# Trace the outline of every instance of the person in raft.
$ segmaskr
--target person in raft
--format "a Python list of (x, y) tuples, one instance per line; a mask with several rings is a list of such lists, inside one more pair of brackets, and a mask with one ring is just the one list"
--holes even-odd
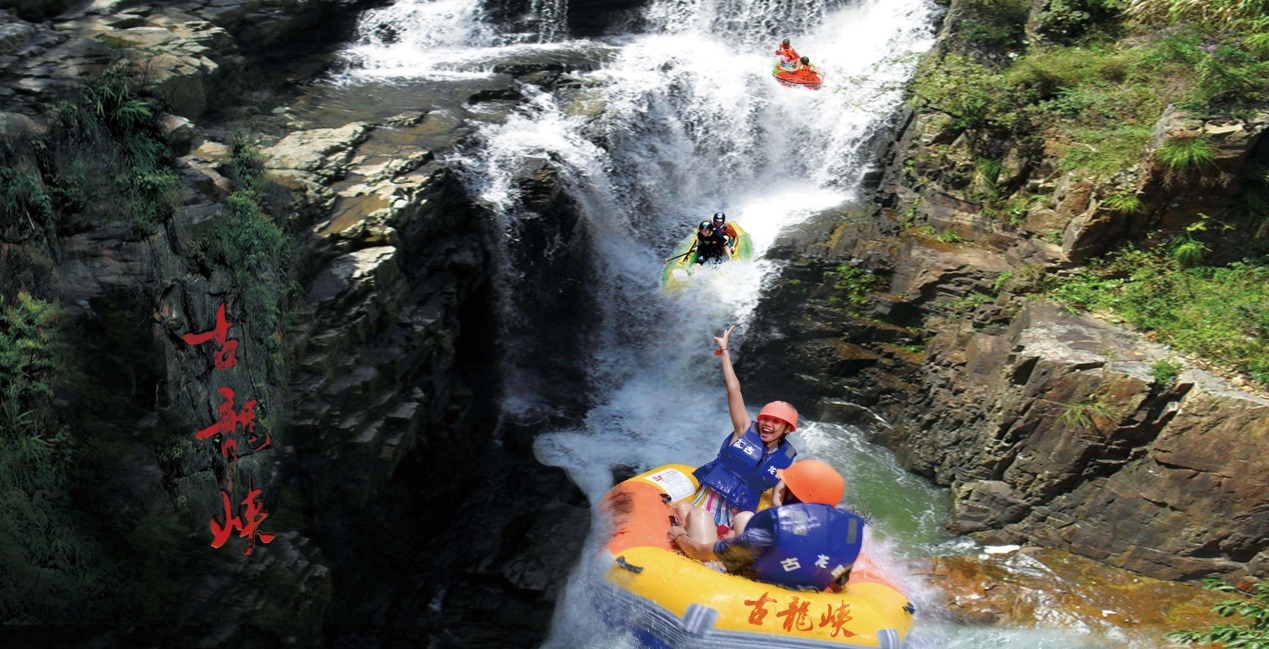
[(800, 57), (796, 51), (790, 44), (790, 40), (786, 38), (782, 40), (781, 44), (775, 52), (775, 55), (780, 58), (780, 64), (782, 68), (792, 71), (796, 68)]
[(800, 460), (779, 473), (781, 480), (776, 489), (782, 493), (782, 504), (765, 509), (752, 516), (743, 532), (733, 537), (706, 543), (698, 541), (682, 527), (672, 525), (668, 535), (690, 557), (702, 561), (719, 560), (728, 572), (766, 583), (797, 590), (838, 591), (844, 588), (853, 566), (861, 551), (866, 522), (861, 516), (837, 507), (845, 488), (845, 481), (835, 469), (820, 460)]
[(819, 75), (818, 71), (810, 62), (809, 57), (804, 56), (800, 58), (798, 67), (794, 72), (794, 76), (796, 80), (814, 82), (819, 80)]
[(727, 242), (725, 236), (716, 230), (710, 221), (702, 221), (698, 227), (697, 237), (695, 245), (697, 253), (696, 263), (703, 264), (710, 261), (721, 262), (727, 249)]
[(712, 215), (712, 224), (715, 232), (721, 234), (726, 240), (726, 244), (731, 254), (735, 254), (736, 247), (739, 235), (734, 226), (726, 221), (726, 216), (724, 212), (719, 211)]
[(763, 492), (774, 487), (778, 482), (777, 471), (792, 465), (797, 451), (785, 438), (796, 429), (798, 416), (795, 408), (787, 402), (775, 401), (764, 406), (754, 422), (750, 419), (730, 357), (729, 344), (733, 326), (713, 340), (718, 346), (733, 431), (726, 436), (716, 458), (693, 472), (700, 486), (689, 504), (686, 500), (676, 504), (676, 514), (696, 541), (710, 545), (720, 537), (739, 533), (756, 509)]

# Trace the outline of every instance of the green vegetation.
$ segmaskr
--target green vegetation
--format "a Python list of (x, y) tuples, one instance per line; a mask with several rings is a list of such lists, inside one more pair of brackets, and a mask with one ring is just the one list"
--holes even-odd
[[(0, 143), (0, 242), (12, 244), (0, 258), (0, 490), (0, 624), (110, 624), (123, 620), (146, 625), (162, 619), (188, 586), (170, 578), (196, 564), (218, 561), (214, 554), (189, 552), (206, 544), (206, 519), (192, 521), (189, 508), (174, 507), (168, 491), (125, 493), (136, 481), (137, 452), (155, 451), (161, 466), (207, 463), (207, 450), (187, 442), (194, 428), (190, 422), (144, 420), (156, 411), (157, 371), (153, 364), (152, 297), (138, 293), (112, 294), (93, 304), (97, 317), (58, 322), (54, 306), (21, 291), (39, 285), (60, 248), (51, 244), (42, 260), (38, 244), (110, 224), (145, 237), (173, 214), (177, 183), (172, 154), (158, 131), (160, 108), (120, 66), (112, 68), (55, 108), (46, 134)], [(223, 264), (233, 269), (243, 298), (234, 300), (253, 326), (274, 327), (282, 293), (279, 267), (286, 247), (281, 231), (264, 215), (259, 153), (244, 143), (235, 147), (230, 174), (239, 188), (225, 203), (225, 216), (205, 223), (211, 234), (199, 241), (209, 274)]]
[(1127, 0), (1127, 13), (1143, 19), (1174, 22), (1191, 21), (1198, 21), (1206, 23), (1216, 23), (1255, 18), (1269, 11), (1269, 0)]
[(158, 133), (157, 115), (159, 111), (156, 101), (141, 94), (137, 81), (121, 68), (115, 67), (89, 82), (77, 100), (60, 102), (48, 136), (35, 144), (40, 171), (57, 214), (59, 228), (77, 229), (108, 222), (130, 222), (149, 229), (171, 213), (175, 199), (176, 177), (171, 165), (172, 155)]
[(1162, 143), (1155, 153), (1155, 161), (1165, 169), (1165, 179), (1169, 180), (1197, 174), (1214, 165), (1215, 151), (1207, 141), (1197, 136), (1181, 136), (1171, 138)]
[(1144, 206), (1140, 198), (1134, 194), (1126, 193), (1117, 193), (1105, 197), (1102, 202), (1107, 208), (1122, 214), (1135, 214), (1140, 213)]
[(1113, 410), (1103, 403), (1099, 395), (1090, 395), (1090, 396), (1065, 404), (1058, 418), (1060, 423), (1068, 427), (1078, 429), (1087, 429), (1094, 426), (1095, 419), (1111, 419), (1114, 415)]
[(971, 314), (976, 311), (983, 305), (993, 301), (994, 297), (984, 293), (974, 291), (960, 298), (948, 302), (947, 307), (950, 311), (967, 315)]
[[(1213, 164), (1214, 145), (1200, 136), (1171, 137), (1152, 153), (1148, 149), (1151, 130), (1170, 103), (1196, 114), (1251, 115), (1269, 94), (1269, 21), (1263, 0), (1200, 2), (1193, 0), (1052, 0), (1046, 4), (1004, 0), (975, 0), (951, 17), (955, 39), (937, 55), (923, 59), (909, 90), (919, 108), (948, 116), (937, 142), (961, 141), (962, 145), (930, 144), (909, 161), (911, 174), (935, 179), (942, 187), (962, 191), (966, 200), (983, 203), (983, 215), (1021, 224), (1035, 203), (1051, 196), (1023, 186), (1018, 170), (1056, 157), (1057, 168), (1079, 179), (1105, 180), (1146, 163), (1156, 164), (1168, 181), (1195, 180), (1211, 183), (1225, 181)], [(1107, 199), (1108, 207), (1122, 214), (1139, 214), (1141, 202), (1124, 195), (1122, 201)], [(1032, 18), (1033, 31), (1025, 42), (1018, 32), (1034, 5), (1044, 4)], [(1269, 235), (1269, 210), (1260, 209), (1265, 224), (1259, 232)]]
[(1131, 325), (1178, 349), (1199, 354), (1247, 373), (1259, 381), (1269, 383), (1269, 266), (1263, 261), (1241, 261), (1222, 266), (1194, 266), (1185, 264), (1175, 245), (1170, 249), (1161, 248), (1150, 251), (1128, 250), (1093, 265), (1086, 270), (1052, 283), (1049, 294), (1070, 308), (1113, 313)]
[(1208, 249), (1207, 245), (1185, 233), (1175, 238), (1169, 248), (1169, 255), (1184, 268), (1191, 268), (1199, 265)]
[(1219, 643), (1227, 649), (1269, 649), (1269, 582), (1258, 582), (1253, 585), (1250, 594), (1245, 594), (1221, 580), (1216, 578), (1208, 578), (1204, 584), (1204, 588), (1238, 595), (1235, 599), (1221, 601), (1212, 608), (1223, 617), (1239, 616), (1248, 623), (1239, 625), (1215, 625), (1205, 631), (1185, 631), (1170, 633), (1168, 637), (1179, 642), (1192, 644), (1197, 643), (1205, 646), (1211, 643)]
[(1019, 45), (1023, 39), (1029, 6), (1029, 0), (965, 0), (961, 5), (962, 12), (957, 18), (954, 28), (964, 42), (980, 48), (1007, 48)]
[(1172, 384), (1176, 379), (1183, 367), (1181, 364), (1172, 360), (1159, 360), (1152, 364), (1150, 372), (1152, 379), (1158, 384), (1162, 386), (1167, 386)]
[(279, 324), (287, 289), (285, 260), (291, 244), (285, 232), (267, 212), (264, 205), (267, 187), (261, 177), (263, 163), (258, 150), (245, 136), (237, 135), (232, 142), (231, 176), (236, 189), (223, 202), (224, 211), (220, 218), (212, 219), (202, 226), (190, 248), (190, 258), (210, 272), (213, 267), (226, 267), (233, 273), (241, 296), (240, 307), (248, 327), (256, 331), (273, 332)]
[(120, 576), (94, 540), (82, 528), (72, 500), (70, 476), (76, 457), (70, 436), (57, 415), (52, 395), (61, 362), (55, 345), (59, 338), (53, 305), (21, 293), (12, 303), (0, 298), (0, 624), (25, 624), (85, 619), (94, 604)]
[(865, 269), (846, 264), (842, 264), (824, 276), (833, 282), (833, 288), (842, 293), (831, 298), (829, 302), (837, 302), (844, 299), (847, 303), (853, 306), (862, 306), (868, 302), (869, 295), (877, 289), (881, 283), (882, 278)]

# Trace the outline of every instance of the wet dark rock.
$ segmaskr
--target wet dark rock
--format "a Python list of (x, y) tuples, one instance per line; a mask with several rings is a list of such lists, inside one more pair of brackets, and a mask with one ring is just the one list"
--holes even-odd
[[(208, 115), (224, 117), (244, 83), (273, 86), (337, 43), (365, 2), (340, 0), (275, 3), (192, 0), (166, 4), (93, 3), (68, 10), (63, 31), (4, 17), (0, 45), (23, 101), (3, 121), (6, 136), (39, 135), (39, 123), (21, 114), (81, 80), (107, 58), (101, 48), (145, 52), (177, 114), (163, 116), (163, 133), (178, 154), (179, 204), (172, 218), (152, 229), (90, 223), (64, 234), (50, 252), (35, 251), (6, 279), (38, 286), (67, 305), (70, 321), (95, 331), (129, 332), (128, 344), (103, 355), (101, 376), (127, 377), (126, 389), (113, 380), (97, 389), (127, 393), (142, 422), (135, 434), (163, 440), (156, 450), (138, 442), (117, 485), (128, 491), (102, 494), (98, 507), (137, 515), (148, 507), (200, 530), (189, 563), (162, 578), (198, 595), (165, 603), (166, 628), (85, 632), (100, 644), (174, 639), (206, 647), (357, 642), (378, 645), (531, 647), (546, 635), (555, 603), (590, 526), (590, 506), (561, 469), (540, 466), (532, 457), (533, 437), (560, 412), (515, 422), (500, 422), (502, 332), (493, 259), (501, 234), (489, 209), (472, 203), (459, 179), (436, 160), (461, 146), (474, 128), (458, 107), (421, 110), (389, 119), (315, 128), (270, 113), (259, 143), (267, 168), (269, 211), (303, 236), (291, 260), (302, 291), (288, 300), (295, 322), (272, 332), (242, 314), (232, 270), (184, 256), (202, 228), (224, 217), (221, 202), (234, 190), (228, 133), (237, 125), (210, 122)], [(574, 333), (560, 312), (587, 305), (582, 287), (564, 288), (585, 264), (586, 235), (550, 160), (530, 160), (517, 181), (531, 200), (521, 255), (540, 289), (527, 327), (550, 323), (563, 350)], [(228, 463), (212, 444), (172, 446), (217, 417), (223, 386), (255, 399), (273, 445)], [(206, 547), (207, 521), (221, 514), (219, 492), (228, 481), (265, 487), (269, 531), (280, 535), (245, 557), (238, 538), (217, 552)], [(207, 349), (186, 344), (180, 336), (211, 328), (219, 306), (226, 303), (239, 346), (240, 371), (213, 375)], [(523, 63), (516, 71), (545, 86), (586, 62), (579, 58)], [(546, 398), (580, 408), (578, 384), (565, 381), (548, 389)], [(85, 393), (58, 395), (70, 413), (108, 397)], [(509, 75), (486, 99), (509, 103), (522, 99)], [(528, 362), (551, 358), (555, 350), (529, 350)], [(154, 584), (140, 576), (124, 597)], [(120, 353), (144, 369), (115, 366)], [(118, 421), (93, 422), (113, 431)]]
[(0, 0), (0, 9), (12, 9), (17, 15), (26, 20), (36, 21), (51, 18), (57, 16), (76, 4), (75, 0)]
[(473, 104), (494, 101), (517, 101), (524, 97), (517, 88), (507, 87), (509, 88), (481, 90), (475, 93), (468, 98), (468, 103)]

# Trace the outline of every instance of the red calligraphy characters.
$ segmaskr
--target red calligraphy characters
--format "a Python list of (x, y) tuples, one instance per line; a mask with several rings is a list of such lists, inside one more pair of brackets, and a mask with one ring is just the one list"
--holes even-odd
[(218, 345), (213, 355), (215, 369), (221, 370), (234, 367), (237, 363), (236, 352), (240, 342), (228, 338), (231, 323), (226, 318), (225, 306), (222, 302), (217, 311), (216, 323), (213, 329), (205, 332), (184, 334), (181, 340), (192, 345), (198, 345), (212, 340)]
[(261, 532), (258, 527), (268, 515), (260, 502), (261, 488), (252, 488), (240, 503), (243, 512), (240, 516), (232, 506), (230, 495), (227, 491), (221, 490), (224, 513), (224, 523), (219, 522), (214, 515), (209, 522), (213, 534), (212, 547), (219, 548), (231, 537), (234, 531), (238, 530), (238, 536), (248, 539), (242, 551), (244, 555), (251, 555), (257, 538), (261, 543), (268, 544), (275, 538), (276, 534)]
[(271, 443), (271, 436), (265, 434), (262, 439), (256, 432), (255, 399), (246, 400), (240, 410), (235, 407), (235, 391), (226, 385), (216, 390), (224, 399), (218, 407), (218, 420), (210, 425), (196, 432), (196, 440), (203, 440), (219, 435), (219, 444), (222, 456), (231, 461), (237, 459), (238, 437), (242, 430), (246, 435), (246, 445), (254, 452), (268, 447)]
[(800, 598), (795, 596), (791, 600), (787, 608), (783, 611), (776, 613), (777, 617), (786, 617), (783, 624), (783, 629), (787, 632), (793, 631), (795, 627), (800, 631), (808, 631), (813, 629), (814, 625), (812, 621), (808, 619), (808, 610), (810, 605), (810, 601), (804, 601), (800, 602)]
[[(251, 555), (257, 542), (269, 544), (278, 535), (259, 531), (260, 524), (269, 516), (262, 503), (262, 489), (252, 486), (236, 507), (233, 503), (233, 465), (239, 458), (239, 449), (244, 446), (252, 452), (263, 450), (271, 445), (271, 436), (265, 432), (257, 433), (256, 405), (258, 399), (248, 399), (238, 406), (234, 389), (226, 385), (216, 391), (223, 399), (216, 409), (218, 420), (194, 433), (197, 440), (212, 439), (228, 464), (221, 479), (221, 493), (224, 517), (210, 516), (209, 525), (213, 536), (211, 547), (220, 548), (235, 534), (246, 539), (243, 555)], [(215, 326), (207, 332), (184, 334), (181, 339), (192, 346), (214, 341), (213, 362), (217, 371), (236, 367), (239, 341), (228, 338), (232, 325), (226, 317), (226, 307), (223, 303), (218, 307)]]
[[(785, 607), (776, 613), (776, 618), (784, 618), (779, 624), (786, 633), (798, 632), (803, 633), (814, 631), (817, 626), (821, 628), (832, 627), (830, 637), (851, 637), (859, 634), (844, 627), (853, 619), (849, 604), (842, 600), (838, 606), (827, 605), (827, 610), (819, 616), (818, 626), (810, 612), (811, 599), (803, 600), (799, 597), (794, 595)], [(749, 623), (756, 626), (762, 626), (769, 611), (767, 605), (778, 605), (779, 599), (770, 597), (768, 592), (764, 592), (757, 600), (743, 600), (746, 606), (752, 607), (748, 619)]]
[(822, 615), (819, 626), (821, 627), (832, 626), (833, 630), (829, 637), (837, 637), (840, 633), (844, 637), (850, 637), (858, 634), (844, 628), (845, 624), (853, 619), (850, 610), (850, 605), (843, 601), (838, 607), (828, 606), (828, 612)]
[(766, 608), (766, 604), (776, 602), (773, 598), (768, 597), (768, 595), (765, 591), (758, 600), (745, 600), (743, 604), (753, 607), (748, 619), (749, 623), (753, 625), (762, 625), (765, 618), (769, 611)]

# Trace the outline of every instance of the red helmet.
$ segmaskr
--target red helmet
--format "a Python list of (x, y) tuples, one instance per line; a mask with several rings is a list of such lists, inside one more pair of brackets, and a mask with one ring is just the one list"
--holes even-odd
[(797, 427), (798, 414), (795, 408), (789, 403), (782, 401), (773, 401), (764, 406), (757, 417), (769, 416), (784, 421), (789, 427), (789, 432), (795, 431)]
[(812, 459), (797, 461), (787, 468), (776, 472), (791, 492), (801, 501), (807, 503), (818, 503), (836, 507), (844, 494), (845, 484), (843, 477), (832, 467), (823, 461)]

